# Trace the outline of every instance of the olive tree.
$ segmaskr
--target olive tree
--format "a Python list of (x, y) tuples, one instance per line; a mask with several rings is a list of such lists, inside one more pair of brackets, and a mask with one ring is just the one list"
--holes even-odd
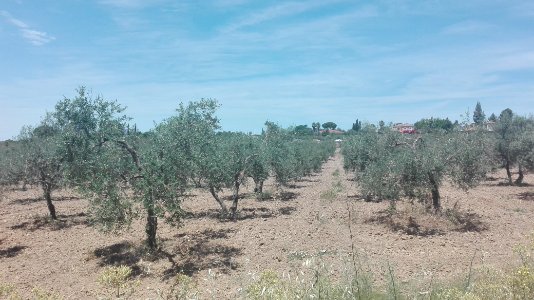
[(249, 175), (253, 180), (255, 184), (254, 191), (260, 198), (263, 197), (263, 190), (264, 182), (268, 179), (270, 170), (268, 163), (268, 158), (267, 145), (264, 140), (260, 137), (252, 137), (252, 151), (255, 155), (251, 159), (250, 164)]
[(218, 127), (218, 120), (214, 114), (218, 105), (214, 100), (204, 99), (186, 105), (180, 104), (176, 115), (169, 118), (160, 124), (154, 129), (151, 141), (154, 145), (144, 152), (147, 157), (147, 180), (140, 182), (139, 190), (143, 191), (142, 202), (148, 204), (149, 208), (153, 206), (155, 214), (165, 216), (167, 220), (174, 224), (178, 222), (182, 216), (181, 201), (183, 194), (186, 189), (188, 176), (191, 176), (190, 168), (201, 168), (210, 152), (206, 151), (213, 133)]
[(392, 133), (384, 134), (380, 134), (374, 131), (367, 131), (356, 135), (352, 138), (345, 141), (343, 145), (342, 151), (344, 158), (344, 168), (355, 173), (356, 179), (360, 186), (366, 200), (391, 200), (393, 205), (395, 200), (400, 197), (399, 171), (398, 173), (400, 159), (403, 153), (401, 148), (397, 147), (398, 140), (403, 137)]
[(204, 101), (190, 103), (187, 107), (181, 104), (177, 111), (177, 116), (167, 119), (145, 136), (127, 134), (127, 122), (129, 118), (123, 114), (124, 108), (113, 101), (107, 101), (99, 96), (95, 98), (91, 97), (84, 88), (80, 88), (75, 99), (65, 99), (59, 102), (53, 115), (62, 133), (62, 145), (67, 156), (66, 163), (66, 173), (71, 183), (78, 187), (82, 193), (89, 196), (93, 221), (103, 225), (103, 229), (112, 230), (129, 224), (133, 218), (140, 216), (142, 211), (146, 217), (147, 246), (151, 249), (157, 249), (157, 242), (156, 238), (158, 218), (163, 218), (172, 224), (179, 224), (182, 214), (181, 203), (187, 182), (187, 145), (176, 139), (174, 130), (190, 130), (197, 132), (197, 123), (191, 123), (189, 127), (174, 127), (181, 124), (175, 120), (184, 119), (184, 115), (193, 115), (210, 124), (217, 121), (212, 114), (212, 104)]
[(266, 128), (264, 138), (263, 136), (266, 145), (267, 157), (267, 164), (277, 184), (281, 186), (286, 184), (295, 177), (296, 169), (296, 162), (292, 147), (289, 142), (290, 138), (283, 128), (271, 122), (265, 122)]
[[(78, 94), (72, 99), (65, 98), (57, 103), (53, 115), (55, 125), (60, 129), (62, 150), (66, 157), (64, 174), (69, 183), (75, 187), (90, 200), (91, 219), (106, 230), (116, 229), (128, 224), (134, 216), (134, 200), (126, 194), (134, 183), (143, 178), (143, 170), (139, 156), (131, 141), (125, 136), (125, 126), (128, 119), (123, 113), (124, 108), (115, 102), (105, 100), (100, 96), (93, 98), (83, 86), (77, 90)], [(149, 212), (149, 217), (154, 214)]]
[(8, 141), (10, 142), (5, 142), (0, 145), (0, 195), (6, 190), (22, 183), (22, 189), (26, 190), (27, 181), (26, 180), (29, 171), (26, 164), (23, 156), (21, 155), (22, 151), (20, 142), (16, 141)]
[[(219, 121), (215, 115), (216, 110), (219, 105), (214, 99), (203, 99), (199, 101), (190, 103), (188, 105), (180, 104), (177, 115), (170, 117), (158, 126), (160, 132), (165, 131), (169, 141), (177, 152), (175, 155), (180, 155), (175, 159), (182, 159), (183, 171), (179, 175), (183, 181), (187, 180), (193, 182), (195, 186), (200, 187), (207, 174), (206, 169), (213, 161), (211, 156), (216, 155), (215, 150), (218, 146), (215, 142), (215, 131), (220, 128)], [(170, 148), (169, 151), (174, 151)]]
[(525, 149), (525, 151), (521, 158), (521, 162), (524, 167), (529, 170), (534, 170), (534, 130), (531, 130), (529, 134), (526, 134), (520, 142), (522, 150), (523, 149)]
[[(495, 127), (496, 149), (498, 157), (507, 172), (508, 184), (522, 184), (524, 177), (524, 168), (530, 168), (530, 159), (533, 146), (532, 138), (534, 135), (534, 119), (515, 115), (510, 109), (504, 109), (501, 113)], [(518, 172), (518, 176), (514, 182), (511, 170), (517, 164)]]
[(222, 146), (226, 159), (227, 178), (230, 179), (228, 186), (231, 187), (233, 193), (231, 210), (232, 218), (235, 219), (237, 215), (237, 210), (239, 198), (239, 191), (241, 186), (250, 174), (252, 160), (258, 154), (253, 152), (254, 149), (253, 144), (252, 137), (241, 133), (232, 133), (223, 138)]
[(258, 165), (261, 162), (255, 158), (261, 155), (258, 151), (261, 150), (255, 144), (256, 138), (242, 133), (221, 132), (217, 134), (212, 144), (217, 146), (212, 147), (203, 168), (203, 176), (205, 177), (206, 183), (213, 197), (221, 207), (222, 215), (228, 215), (228, 209), (220, 197), (218, 193), (225, 188), (232, 190), (232, 205), (230, 209), (231, 216), (234, 220), (237, 216), (237, 210), (239, 199), (239, 192), (242, 185), (248, 177), (257, 176), (256, 180), (260, 180), (264, 174), (259, 174), (262, 170), (256, 169), (263, 167)]
[(222, 199), (219, 196), (219, 192), (230, 182), (226, 166), (227, 164), (225, 154), (221, 147), (220, 140), (216, 135), (216, 131), (219, 127), (218, 119), (215, 116), (215, 112), (218, 106), (216, 100), (206, 99), (194, 103), (190, 103), (188, 106), (180, 105), (179, 114), (169, 118), (163, 123), (158, 126), (158, 130), (166, 135), (170, 147), (168, 151), (173, 151), (177, 164), (180, 164), (183, 171), (176, 175), (185, 183), (191, 181), (198, 187), (204, 187), (208, 189), (221, 208), (223, 215), (227, 215), (228, 210)]
[(51, 192), (59, 187), (63, 181), (62, 170), (62, 163), (65, 157), (59, 150), (57, 130), (51, 124), (49, 118), (45, 118), (38, 127), (34, 128), (30, 126), (23, 127), (17, 139), (4, 147), (0, 161), (0, 182), (3, 186), (23, 183), (23, 190), (26, 190), (26, 184), (37, 185), (42, 189), (43, 195), (43, 199), (46, 201), (49, 212), (52, 219), (57, 219), (56, 210), (52, 200)]
[(223, 200), (219, 195), (222, 190), (229, 185), (231, 178), (229, 175), (225, 153), (219, 145), (218, 137), (214, 136), (210, 141), (210, 145), (203, 150), (206, 151), (205, 159), (201, 160), (199, 171), (205, 182), (205, 185), (216, 202), (220, 205), (223, 218), (228, 215), (228, 210)]
[(18, 152), (19, 156), (15, 158), (21, 161), (19, 165), (24, 169), (18, 172), (22, 175), (25, 183), (35, 184), (40, 186), (43, 193), (43, 197), (46, 202), (51, 218), (57, 220), (56, 210), (52, 200), (52, 191), (60, 187), (63, 180), (62, 167), (65, 156), (60, 150), (58, 143), (58, 135), (56, 129), (45, 120), (41, 125), (35, 128), (28, 127), (24, 127), (21, 132), (18, 139), (19, 145)]

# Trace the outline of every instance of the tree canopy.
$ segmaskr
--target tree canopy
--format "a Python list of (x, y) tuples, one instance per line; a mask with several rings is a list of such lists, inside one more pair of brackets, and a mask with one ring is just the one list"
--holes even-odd
[(333, 122), (326, 122), (322, 124), (322, 127), (325, 129), (335, 130), (337, 128), (337, 124)]
[[(524, 169), (532, 169), (534, 164), (532, 159), (534, 150), (534, 119), (515, 115), (511, 109), (507, 108), (501, 112), (495, 127), (495, 148), (499, 162), (503, 165), (506, 171), (508, 179), (508, 184), (522, 184), (524, 177)], [(518, 172), (518, 178), (513, 182), (511, 168), (517, 164)]]
[(353, 122), (352, 129), (351, 127), (352, 131), (356, 132), (360, 131), (362, 127), (362, 123), (357, 118), (354, 124)]
[(477, 102), (475, 109), (473, 113), (473, 120), (475, 124), (480, 125), (485, 121), (485, 114), (482, 109), (480, 102)]
[(293, 130), (295, 134), (300, 135), (309, 135), (313, 134), (313, 129), (308, 127), (308, 125), (298, 125), (296, 126), (295, 126), (294, 130)]
[(435, 134), (418, 137), (407, 136), (393, 131), (381, 133), (370, 131), (354, 136), (343, 143), (344, 165), (346, 171), (353, 171), (366, 199), (389, 200), (393, 208), (396, 201), (404, 197), (420, 199), (423, 203), (430, 203), (435, 210), (441, 209), (440, 192), (440, 187), (443, 181), (447, 179), (461, 188), (466, 189), (474, 186), (483, 179), (487, 171), (487, 156), (484, 152), (485, 146), (483, 136), (476, 134), (470, 134), (459, 132), (454, 135)]
[[(61, 132), (63, 152), (67, 154), (66, 165), (66, 172), (68, 180), (90, 199), (92, 219), (106, 230), (112, 230), (130, 224), (132, 219), (140, 216), (138, 210), (142, 209), (146, 217), (147, 245), (152, 249), (157, 249), (156, 236), (158, 218), (162, 218), (173, 224), (179, 224), (182, 214), (181, 203), (188, 179), (192, 176), (191, 169), (196, 170), (198, 159), (195, 150), (204, 146), (203, 141), (218, 125), (218, 121), (214, 114), (217, 104), (211, 100), (203, 100), (179, 106), (176, 115), (157, 125), (155, 129), (145, 136), (127, 134), (127, 122), (129, 118), (121, 113), (125, 110), (115, 102), (107, 101), (100, 96), (93, 98), (81, 87), (73, 100), (66, 98), (58, 103), (53, 114), (55, 121)], [(131, 188), (132, 194), (128, 193)]]
[(452, 122), (447, 118), (443, 119), (439, 118), (434, 118), (432, 117), (428, 119), (424, 118), (418, 121), (414, 124), (414, 127), (420, 132), (426, 133), (431, 132), (440, 131), (444, 131), (448, 132), (453, 130), (454, 126)]

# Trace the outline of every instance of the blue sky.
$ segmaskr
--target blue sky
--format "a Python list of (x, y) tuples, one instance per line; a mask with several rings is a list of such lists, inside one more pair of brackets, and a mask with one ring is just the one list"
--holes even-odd
[(180, 101), (214, 98), (222, 104), (218, 112), (223, 129), (259, 132), (267, 119), (285, 126), (332, 121), (347, 130), (356, 118), (374, 123), (380, 120), (395, 122), (413, 122), (423, 117), (448, 117), (454, 121), (480, 101), (486, 114), (497, 113), (508, 107), (521, 114), (534, 113), (534, 1), (465, 0), (293, 1), (259, 1), (237, 0), (204, 1), (128, 0), (2, 0), (0, 9), (0, 140), (14, 137), (23, 125), (34, 124), (63, 97), (73, 97), (78, 86), (83, 85), (107, 99), (116, 101), (128, 107), (127, 112), (144, 131), (152, 128), (153, 124), (173, 114)]

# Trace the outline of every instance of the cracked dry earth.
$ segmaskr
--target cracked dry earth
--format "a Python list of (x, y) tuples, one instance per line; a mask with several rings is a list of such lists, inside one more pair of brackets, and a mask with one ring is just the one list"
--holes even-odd
[[(53, 194), (60, 221), (52, 223), (47, 220), (46, 206), (37, 188), (24, 192), (16, 190), (5, 193), (0, 203), (0, 283), (14, 284), (23, 295), (28, 295), (34, 287), (57, 292), (67, 299), (92, 299), (100, 297), (104, 291), (97, 281), (98, 275), (106, 266), (124, 264), (132, 267), (134, 276), (140, 281), (131, 298), (138, 299), (158, 299), (158, 291), (168, 290), (175, 274), (181, 272), (193, 277), (203, 298), (230, 299), (244, 297), (243, 288), (267, 269), (283, 274), (295, 274), (306, 267), (302, 265), (311, 259), (315, 265), (324, 265), (334, 277), (342, 277), (350, 260), (353, 246), (365, 268), (373, 271), (375, 280), (379, 283), (383, 280), (386, 266), (391, 265), (401, 283), (423, 285), (431, 280), (448, 280), (466, 275), (472, 260), (474, 267), (508, 267), (519, 258), (513, 251), (515, 244), (526, 243), (534, 227), (534, 186), (513, 187), (500, 185), (504, 180), (503, 172), (492, 174), (492, 178), (468, 193), (448, 186), (442, 188), (444, 210), (456, 208), (447, 218), (424, 214), (418, 205), (399, 203), (397, 216), (390, 218), (386, 213), (388, 203), (363, 202), (358, 195), (358, 189), (342, 169), (342, 156), (338, 153), (324, 165), (320, 173), (303, 179), (280, 191), (271, 183), (264, 188), (275, 196), (259, 202), (251, 194), (252, 184), (248, 186), (240, 203), (240, 218), (235, 222), (218, 220), (217, 204), (205, 190), (194, 190), (184, 201), (184, 208), (188, 212), (182, 227), (176, 228), (160, 223), (158, 234), (165, 255), (154, 257), (141, 254), (144, 229), (142, 220), (133, 224), (130, 230), (113, 235), (104, 235), (87, 224), (87, 202), (68, 191), (60, 191)], [(534, 185), (534, 176), (529, 174), (525, 181)], [(349, 230), (349, 221), (353, 236), (351, 241)]]

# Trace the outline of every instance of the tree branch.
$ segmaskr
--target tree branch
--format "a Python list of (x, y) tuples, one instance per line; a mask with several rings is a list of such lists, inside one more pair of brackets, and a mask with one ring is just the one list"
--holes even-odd
[(121, 146), (121, 147), (129, 152), (138, 170), (138, 171), (142, 171), (142, 167), (138, 156), (137, 151), (130, 146), (128, 144), (126, 141), (119, 140), (115, 140), (115, 142)]

